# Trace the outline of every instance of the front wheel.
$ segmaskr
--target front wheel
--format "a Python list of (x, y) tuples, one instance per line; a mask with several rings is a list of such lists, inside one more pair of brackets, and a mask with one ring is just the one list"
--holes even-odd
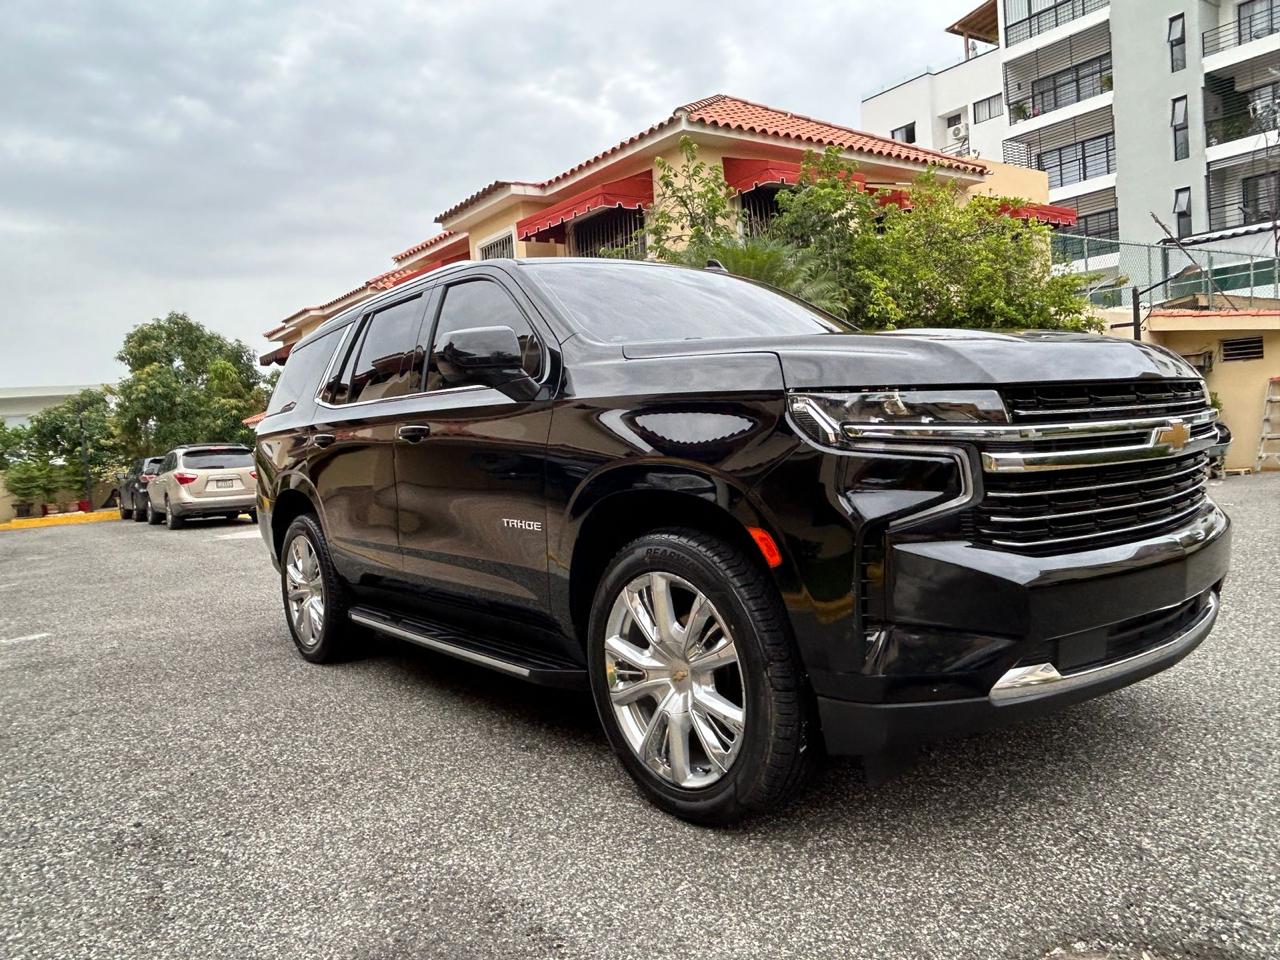
[(286, 531), (281, 550), (281, 588), (289, 630), (299, 653), (312, 663), (325, 663), (343, 659), (349, 655), (352, 629), (347, 617), (349, 606), (345, 588), (332, 562), (322, 528), (313, 516), (305, 514), (296, 518)]
[(147, 518), (147, 511), (142, 507), (137, 506), (135, 501), (133, 508), (133, 520), (136, 522), (144, 522)]
[(131, 519), (134, 515), (134, 510), (131, 508), (126, 508), (124, 504), (123, 498), (121, 498), (118, 503), (120, 519), (124, 520)]
[(594, 601), (589, 631), (589, 669), (594, 698), (609, 740), (623, 765), (651, 801), (680, 818), (718, 826), (784, 804), (807, 779), (817, 752), (810, 740), (811, 699), (775, 587), (756, 559), (718, 538), (695, 530), (670, 530), (643, 536), (624, 547), (608, 566)]

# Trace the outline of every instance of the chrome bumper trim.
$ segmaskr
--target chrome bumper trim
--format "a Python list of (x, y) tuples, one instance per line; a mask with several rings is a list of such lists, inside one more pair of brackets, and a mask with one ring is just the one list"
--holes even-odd
[(1172, 659), (1193, 648), (1210, 632), (1217, 618), (1220, 602), (1216, 594), (1211, 592), (1207, 606), (1198, 619), (1180, 634), (1162, 644), (1128, 658), (1065, 675), (1060, 674), (1052, 664), (1046, 663), (1012, 668), (999, 679), (989, 692), (988, 699), (994, 705), (1003, 705), (1050, 694), (1068, 692), (1118, 677), (1166, 659)]

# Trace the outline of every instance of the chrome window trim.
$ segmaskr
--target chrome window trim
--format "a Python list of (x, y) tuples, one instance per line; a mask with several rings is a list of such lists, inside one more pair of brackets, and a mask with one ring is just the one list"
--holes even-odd
[(430, 391), (423, 391), (391, 397), (386, 397), (369, 400), (337, 405), (331, 404), (317, 397), (316, 402), (318, 406), (333, 410), (343, 410), (385, 403), (468, 392), (493, 389), (482, 384), (470, 384)]

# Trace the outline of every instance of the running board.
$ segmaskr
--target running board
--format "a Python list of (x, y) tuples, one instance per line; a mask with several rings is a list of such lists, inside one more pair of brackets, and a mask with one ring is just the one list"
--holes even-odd
[(576, 689), (588, 689), (587, 674), (581, 666), (547, 651), (529, 648), (507, 640), (472, 633), (438, 622), (400, 616), (370, 607), (360, 606), (349, 610), (349, 618), (353, 623), (458, 659), (537, 684)]

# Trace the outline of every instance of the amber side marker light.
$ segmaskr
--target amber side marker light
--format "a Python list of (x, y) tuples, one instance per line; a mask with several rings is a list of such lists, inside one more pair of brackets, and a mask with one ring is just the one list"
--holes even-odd
[(747, 529), (770, 568), (776, 568), (781, 565), (783, 561), (782, 555), (772, 536), (764, 529), (757, 527), (748, 527)]

